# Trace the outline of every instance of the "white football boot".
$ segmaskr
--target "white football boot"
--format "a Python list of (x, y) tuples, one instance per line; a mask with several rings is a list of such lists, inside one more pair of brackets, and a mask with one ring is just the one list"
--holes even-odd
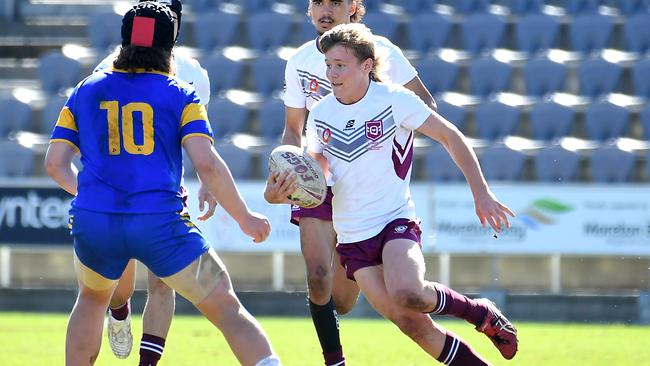
[(126, 319), (120, 321), (113, 318), (109, 310), (108, 319), (107, 333), (110, 346), (113, 353), (118, 359), (124, 359), (128, 357), (131, 351), (133, 342), (133, 338), (130, 325), (131, 317), (130, 310)]

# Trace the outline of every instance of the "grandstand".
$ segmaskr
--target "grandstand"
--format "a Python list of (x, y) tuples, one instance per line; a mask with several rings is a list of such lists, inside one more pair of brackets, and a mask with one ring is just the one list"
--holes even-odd
[[(367, 0), (367, 24), (377, 33), (388, 37), (405, 52), (436, 99), (440, 111), (470, 137), (490, 181), (560, 185), (565, 182), (584, 184), (617, 183), (648, 184), (650, 173), (650, 0)], [(307, 0), (186, 0), (178, 51), (196, 57), (208, 71), (213, 86), (209, 112), (218, 147), (238, 180), (263, 180), (266, 176), (266, 160), (271, 147), (279, 143), (284, 121), (281, 100), (284, 64), (293, 48), (316, 36), (305, 14)], [(71, 88), (114, 48), (118, 41), (120, 16), (131, 3), (108, 0), (0, 0), (0, 178), (45, 179), (42, 163), (47, 141), (59, 110)], [(494, 286), (520, 292), (543, 291), (648, 291), (648, 256), (621, 257), (617, 255), (549, 257), (523, 254), (486, 256), (478, 252), (442, 258), (428, 257), (429, 276), (446, 273), (458, 288), (477, 291)], [(263, 253), (223, 253), (223, 257), (240, 289), (304, 289), (303, 263), (298, 252), (280, 258)], [(13, 256), (13, 286), (74, 286), (68, 251), (39, 258), (17, 251)], [(462, 182), (464, 178), (431, 140), (417, 139), (414, 182)], [(279, 286), (272, 275), (280, 262), (284, 276)], [(45, 270), (53, 266), (62, 266), (56, 274)]]

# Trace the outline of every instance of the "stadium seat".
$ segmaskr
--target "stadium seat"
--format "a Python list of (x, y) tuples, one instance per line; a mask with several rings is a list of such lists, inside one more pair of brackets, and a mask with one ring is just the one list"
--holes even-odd
[(423, 12), (430, 11), (437, 2), (437, 0), (398, 0), (392, 2), (398, 5), (401, 5), (405, 11), (409, 14), (415, 15)]
[(578, 78), (581, 94), (591, 98), (610, 93), (615, 92), (618, 87), (622, 73), (622, 67), (618, 64), (607, 61), (600, 57), (587, 59), (578, 66)]
[(232, 44), (234, 40), (236, 31), (239, 24), (239, 15), (215, 11), (207, 11), (198, 14), (193, 28), (194, 32), (194, 36), (197, 45), (203, 52), (208, 53), (216, 49), (221, 49)]
[(486, 147), (481, 153), (479, 157), (480, 163), (486, 180), (495, 181), (518, 181), (522, 179), (525, 161), (525, 156), (521, 151), (514, 150), (502, 145)]
[(284, 14), (268, 11), (255, 13), (248, 17), (246, 24), (248, 36), (248, 42), (253, 49), (260, 51), (265, 51), (274, 49), (282, 46), (288, 43), (290, 32), (293, 22), (292, 18), (289, 14)]
[(38, 72), (39, 78), (41, 82), (43, 91), (49, 94), (56, 94), (68, 88), (73, 87), (81, 80), (81, 64), (76, 60), (67, 57), (58, 51), (52, 51), (39, 59)]
[(490, 4), (489, 0), (455, 0), (450, 2), (454, 8), (456, 12), (464, 14), (478, 13), (483, 12), (488, 12)]
[(53, 96), (48, 99), (41, 113), (41, 118), (39, 122), (38, 120), (39, 125), (36, 132), (48, 135), (52, 133), (57, 120), (60, 113), (68, 98), (61, 96)]
[(627, 133), (629, 126), (630, 114), (628, 109), (611, 103), (606, 101), (601, 101), (590, 104), (585, 113), (585, 120), (587, 137), (592, 140), (604, 141), (615, 138), (624, 137)]
[(308, 9), (309, 1), (301, 0), (288, 0), (286, 2), (292, 5), (294, 9), (294, 14), (301, 15), (303, 15), (307, 13)]
[(296, 29), (292, 36), (294, 42), (293, 43), (294, 46), (300, 46), (309, 41), (316, 39), (318, 35), (315, 30), (310, 18), (304, 17), (295, 25)]
[(534, 104), (530, 112), (530, 119), (533, 139), (548, 141), (568, 136), (573, 128), (575, 117), (575, 111), (570, 107), (549, 101)]
[(278, 142), (284, 128), (284, 104), (282, 100), (278, 99), (269, 99), (262, 104), (257, 112), (258, 118), (260, 135), (263, 137), (273, 141)]
[(216, 149), (219, 154), (226, 163), (235, 179), (250, 179), (256, 176), (252, 165), (252, 154), (249, 150), (240, 148), (231, 144), (217, 144)]
[(523, 15), (515, 24), (515, 31), (517, 43), (519, 50), (532, 54), (549, 49), (554, 47), (559, 34), (560, 24), (557, 18), (553, 16), (541, 13)]
[(629, 16), (623, 23), (623, 29), (625, 44), (628, 51), (640, 53), (642, 54), (650, 51), (650, 13), (646, 12), (644, 13), (639, 13)]
[(579, 52), (586, 54), (606, 48), (612, 33), (613, 27), (613, 17), (596, 13), (578, 14), (569, 25), (570, 38), (573, 50)]
[(593, 182), (608, 183), (630, 182), (633, 177), (633, 173), (636, 159), (633, 153), (621, 150), (614, 146), (607, 146), (595, 150), (589, 158), (589, 165), (591, 173), (591, 178)]
[(34, 171), (35, 154), (32, 150), (13, 141), (0, 141), (0, 177), (26, 177), (32, 175)]
[(534, 159), (534, 167), (536, 175), (538, 181), (543, 182), (551, 182), (555, 183), (570, 182), (575, 182), (578, 176), (580, 161), (580, 157), (578, 153), (565, 149), (560, 146), (551, 146), (542, 149), (535, 154)]
[(244, 75), (244, 66), (242, 62), (229, 59), (221, 55), (212, 55), (202, 60), (202, 65), (210, 77), (210, 85), (211, 93), (216, 95), (220, 92), (231, 89), (241, 88)]
[(476, 13), (468, 16), (461, 25), (462, 29), (462, 37), (465, 49), (476, 56), (485, 50), (491, 50), (496, 48), (500, 45), (506, 25), (505, 18), (502, 16), (490, 13)]
[(527, 62), (523, 71), (524, 80), (527, 94), (540, 97), (552, 93), (564, 90), (567, 77), (568, 67), (564, 64), (553, 61), (545, 56), (541, 56)]
[(377, 11), (380, 9), (380, 5), (385, 1), (381, 0), (364, 0), (364, 5), (367, 11)]
[(268, 0), (237, 0), (239, 1), (233, 1), (241, 6), (244, 13), (251, 13), (269, 10), (273, 2), (274, 1)]
[(217, 9), (222, 2), (222, 0), (183, 0), (184, 4), (188, 5), (194, 13), (199, 14), (205, 11), (209, 11), (213, 9)]
[(645, 140), (650, 141), (650, 104), (647, 104), (641, 111), (640, 113), (641, 121), (643, 128), (643, 136)]
[(103, 52), (121, 44), (121, 32), (122, 16), (112, 11), (102, 11), (98, 12), (92, 12), (88, 17), (88, 21), (86, 29), (87, 35), (89, 39), (91, 47), (100, 52)]
[(435, 144), (437, 145), (426, 150), (425, 155), (425, 178), (430, 181), (442, 182), (447, 181), (455, 182), (465, 180), (464, 176), (451, 157), (446, 149), (441, 144)]
[(216, 99), (212, 99), (208, 108), (208, 117), (216, 139), (221, 139), (226, 136), (236, 133), (241, 133), (246, 131), (249, 118), (249, 110), (245, 107), (237, 104), (225, 98), (218, 98)]
[(434, 94), (457, 89), (459, 71), (459, 67), (456, 63), (443, 60), (438, 56), (432, 56), (420, 60), (417, 65), (418, 74), (422, 81), (429, 91)]
[(650, 99), (650, 58), (646, 58), (639, 61), (634, 65), (632, 73), (633, 77), (634, 91), (636, 95), (645, 97)]
[(2, 116), (0, 119), (0, 140), (5, 139), (10, 133), (22, 130), (29, 130), (31, 122), (33, 111), (31, 106), (12, 97), (8, 97), (0, 99), (0, 111), (2, 111)]
[(567, 0), (565, 6), (567, 13), (571, 14), (590, 13), (594, 13), (598, 11), (599, 6), (603, 4), (603, 0)]
[(618, 7), (622, 14), (629, 16), (638, 13), (642, 13), (646, 12), (647, 13), (650, 9), (650, 0), (626, 0), (622, 1), (614, 1), (613, 3)]
[(395, 15), (375, 11), (366, 13), (363, 18), (363, 22), (373, 33), (387, 38), (397, 45), (401, 42), (397, 38), (399, 23)]
[(475, 122), (478, 137), (483, 139), (492, 140), (500, 139), (515, 133), (519, 123), (520, 113), (518, 108), (495, 101), (488, 101), (478, 105), (475, 110)]
[(512, 65), (500, 61), (491, 56), (484, 56), (471, 62), (468, 69), (470, 84), (470, 89), (473, 94), (479, 96), (486, 97), (492, 94), (508, 90), (510, 87), (513, 69)]
[(544, 0), (509, 0), (508, 5), (512, 14), (522, 15), (530, 13), (540, 13), (544, 5)]
[(284, 72), (286, 61), (276, 56), (271, 55), (267, 55), (258, 58), (252, 61), (252, 67), (253, 85), (254, 91), (267, 95), (269, 95), (275, 91), (282, 91), (284, 84)]
[(466, 119), (466, 112), (464, 108), (460, 106), (452, 104), (443, 100), (437, 100), (437, 110), (439, 114), (452, 123), (459, 129), (464, 132), (465, 125)]
[(407, 25), (407, 32), (410, 48), (420, 52), (425, 53), (432, 49), (444, 47), (450, 33), (452, 26), (452, 22), (447, 16), (437, 13), (432, 13), (423, 12), (415, 14)]

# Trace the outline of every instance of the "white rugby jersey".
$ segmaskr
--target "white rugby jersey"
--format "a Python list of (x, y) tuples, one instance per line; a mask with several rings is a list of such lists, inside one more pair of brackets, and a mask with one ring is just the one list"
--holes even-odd
[[(310, 111), (314, 103), (322, 99), (333, 90), (326, 76), (325, 56), (318, 48), (315, 39), (302, 45), (288, 61), (285, 70), (285, 81), (284, 104), (289, 107), (296, 108), (306, 108)], [(407, 83), (417, 76), (417, 71), (408, 61), (400, 49), (384, 37), (374, 35), (375, 47), (381, 48), (380, 52), (386, 54), (386, 74), (392, 83), (403, 85)]]
[[(195, 89), (202, 105), (207, 105), (210, 100), (210, 83), (207, 72), (206, 70), (202, 68), (198, 61), (192, 58), (184, 56), (181, 54), (173, 54), (173, 62), (175, 62), (176, 77), (192, 85)], [(99, 63), (93, 71), (103, 70), (112, 67), (114, 59), (117, 57), (117, 53), (112, 53)]]
[(433, 112), (417, 95), (400, 85), (371, 82), (366, 95), (358, 102), (348, 105), (340, 103), (331, 93), (313, 107), (307, 122), (307, 145), (310, 152), (322, 153), (328, 162), (333, 193), (333, 222), (339, 243), (353, 243), (376, 236), (390, 221), (399, 218), (416, 219), (415, 210), (409, 187), (414, 149), (413, 144), (415, 131)]

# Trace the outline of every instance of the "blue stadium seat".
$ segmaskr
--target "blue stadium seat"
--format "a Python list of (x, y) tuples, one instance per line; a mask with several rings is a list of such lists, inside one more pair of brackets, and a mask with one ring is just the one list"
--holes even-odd
[(452, 123), (459, 129), (464, 132), (465, 125), (466, 119), (466, 112), (464, 108), (460, 106), (449, 103), (443, 100), (437, 101), (437, 110), (439, 114)]
[(122, 16), (112, 11), (101, 11), (99, 12), (93, 12), (89, 14), (86, 32), (90, 42), (91, 47), (101, 52), (111, 49), (120, 44), (121, 44), (121, 32)]
[(442, 182), (446, 181), (457, 182), (464, 181), (464, 176), (451, 157), (446, 149), (441, 144), (435, 144), (437, 145), (426, 150), (425, 155), (425, 169), (426, 167), (425, 175), (426, 179), (430, 181)]
[(226, 136), (236, 133), (241, 133), (246, 131), (249, 118), (249, 110), (245, 107), (237, 104), (225, 98), (215, 98), (210, 101), (208, 109), (208, 117), (216, 139), (221, 139)]
[(73, 87), (81, 80), (81, 64), (76, 60), (67, 57), (58, 51), (53, 51), (44, 56), (39, 59), (38, 74), (44, 91), (50, 94), (56, 94), (68, 88)]
[(226, 13), (215, 11), (199, 12), (193, 27), (195, 40), (198, 47), (205, 52), (208, 53), (215, 49), (221, 49), (232, 44), (234, 40), (236, 31), (239, 24), (239, 15)]
[(490, 3), (489, 0), (453, 0), (451, 3), (454, 8), (456, 12), (466, 14), (485, 12), (489, 10)]
[(646, 58), (639, 61), (634, 65), (632, 75), (633, 73), (633, 77), (634, 91), (636, 95), (645, 97), (650, 99), (650, 58)]
[(252, 13), (256, 12), (265, 11), (271, 8), (271, 6), (274, 1), (268, 0), (237, 0), (239, 1), (233, 1), (241, 6), (244, 13)]
[(316, 39), (318, 36), (312, 23), (310, 18), (306, 17), (300, 20), (296, 26), (297, 30), (293, 34), (294, 41), (293, 46), (300, 46), (306, 42)]
[(485, 50), (491, 50), (496, 48), (500, 45), (504, 32), (506, 24), (505, 17), (490, 13), (476, 13), (468, 16), (461, 25), (462, 29), (462, 37), (465, 49), (476, 56)]
[(194, 13), (199, 14), (205, 11), (209, 11), (217, 8), (222, 2), (222, 0), (183, 0), (184, 5), (188, 5)]
[(641, 121), (643, 128), (643, 135), (644, 139), (650, 141), (650, 104), (647, 104), (642, 110), (640, 113)]
[(431, 56), (420, 60), (417, 65), (418, 74), (423, 83), (432, 94), (453, 90), (457, 89), (457, 85), (459, 73), (459, 67), (456, 63), (446, 61), (437, 56)]
[(10, 133), (25, 130), (30, 130), (33, 111), (31, 106), (12, 97), (7, 97), (0, 99), (0, 111), (2, 111), (2, 115), (0, 125), (0, 140), (5, 139)]
[(407, 25), (407, 32), (410, 48), (420, 52), (425, 53), (432, 49), (436, 49), (445, 46), (452, 27), (452, 22), (447, 16), (437, 13), (432, 13), (423, 12), (414, 15)]
[(478, 138), (493, 140), (501, 139), (507, 136), (515, 134), (519, 123), (520, 116), (520, 112), (518, 108), (495, 101), (488, 101), (478, 105), (475, 110), (475, 121)]
[(613, 17), (596, 13), (578, 14), (569, 25), (570, 36), (572, 47), (574, 51), (581, 52), (586, 54), (606, 48), (612, 34), (613, 26)]
[(283, 101), (279, 99), (269, 99), (261, 105), (257, 113), (258, 114), (258, 118), (260, 134), (263, 137), (273, 141), (278, 141), (284, 128), (284, 113), (285, 109)]
[(397, 4), (397, 5), (401, 5), (405, 11), (409, 14), (415, 15), (423, 11), (430, 11), (437, 2), (437, 0), (396, 0), (391, 2)]
[(473, 60), (468, 69), (470, 84), (470, 89), (473, 94), (479, 96), (486, 97), (492, 94), (504, 91), (509, 90), (511, 83), (513, 69), (512, 65), (500, 61), (491, 56), (486, 56)]
[(633, 14), (646, 12), (647, 13), (650, 9), (650, 0), (625, 0), (621, 1), (614, 1), (613, 4), (617, 6), (621, 12), (623, 14), (628, 16)]
[(284, 14), (268, 11), (252, 14), (248, 19), (246, 23), (249, 44), (256, 50), (261, 51), (271, 50), (287, 44), (293, 22), (292, 18), (289, 14)]
[(275, 91), (282, 91), (284, 84), (284, 72), (286, 61), (274, 55), (267, 55), (258, 58), (252, 61), (252, 71), (254, 91), (267, 95), (269, 95)]
[(564, 137), (569, 135), (573, 127), (575, 119), (575, 111), (570, 107), (550, 101), (535, 103), (530, 112), (530, 118), (532, 133), (532, 137), (535, 139), (548, 141)]
[(68, 98), (61, 96), (51, 96), (48, 100), (41, 113), (41, 120), (39, 121), (39, 125), (37, 129), (37, 132), (48, 135), (52, 133), (57, 120), (60, 113)]
[(374, 34), (386, 37), (394, 43), (400, 45), (397, 39), (399, 22), (395, 15), (374, 11), (373, 12), (369, 12), (364, 15), (363, 22)]
[(633, 173), (636, 159), (633, 153), (621, 150), (614, 146), (607, 146), (595, 150), (589, 158), (589, 163), (592, 181), (603, 183), (614, 183), (629, 182), (633, 177)]
[(290, 1), (286, 1), (294, 7), (294, 13), (299, 15), (303, 15), (307, 13), (308, 9), (309, 1), (301, 0), (288, 0)]
[(611, 103), (606, 101), (600, 101), (590, 104), (585, 113), (585, 120), (587, 137), (592, 140), (604, 141), (615, 138), (626, 136), (629, 126), (630, 114), (628, 109)]
[(34, 171), (35, 154), (32, 150), (13, 141), (7, 141), (0, 141), (0, 177), (26, 177), (32, 175)]
[(602, 0), (567, 0), (565, 7), (566, 11), (570, 14), (590, 13), (594, 13), (598, 11), (599, 6), (600, 6), (605, 2)]
[(515, 24), (516, 37), (519, 50), (533, 54), (554, 47), (557, 39), (560, 27), (560, 23), (556, 17), (541, 13), (536, 14), (528, 14), (521, 17)]
[(364, 3), (364, 5), (367, 11), (375, 11), (379, 10), (380, 6), (383, 2), (383, 0), (365, 0)]
[(569, 182), (573, 182), (577, 180), (578, 176), (580, 161), (580, 157), (578, 153), (565, 149), (560, 146), (551, 146), (542, 149), (535, 154), (534, 159), (534, 165), (535, 171), (538, 181), (543, 182), (552, 182), (556, 183)]
[(493, 181), (520, 181), (522, 178), (526, 157), (522, 152), (508, 148), (508, 146), (498, 145), (486, 147), (480, 154), (479, 159), (486, 180)]
[(226, 163), (235, 179), (249, 179), (254, 178), (255, 174), (254, 169), (251, 169), (252, 165), (252, 154), (249, 150), (240, 148), (231, 144), (217, 144), (216, 149), (219, 154)]
[(624, 38), (627, 50), (643, 54), (650, 50), (650, 13), (640, 13), (632, 15), (625, 19), (623, 26)]
[(218, 54), (202, 59), (202, 65), (210, 77), (210, 83), (211, 93), (215, 94), (215, 95), (228, 89), (236, 89), (242, 87), (244, 75), (244, 64), (240, 61), (235, 61)]
[(527, 94), (540, 97), (552, 93), (564, 90), (567, 77), (568, 67), (564, 64), (553, 61), (545, 56), (541, 56), (527, 62), (524, 68), (523, 72), (526, 89)]
[(581, 94), (590, 97), (595, 97), (614, 92), (617, 90), (622, 74), (622, 67), (618, 64), (607, 61), (600, 57), (586, 59), (578, 66), (578, 77)]
[(531, 13), (540, 13), (544, 5), (544, 0), (510, 0), (508, 6), (513, 14), (521, 15)]

